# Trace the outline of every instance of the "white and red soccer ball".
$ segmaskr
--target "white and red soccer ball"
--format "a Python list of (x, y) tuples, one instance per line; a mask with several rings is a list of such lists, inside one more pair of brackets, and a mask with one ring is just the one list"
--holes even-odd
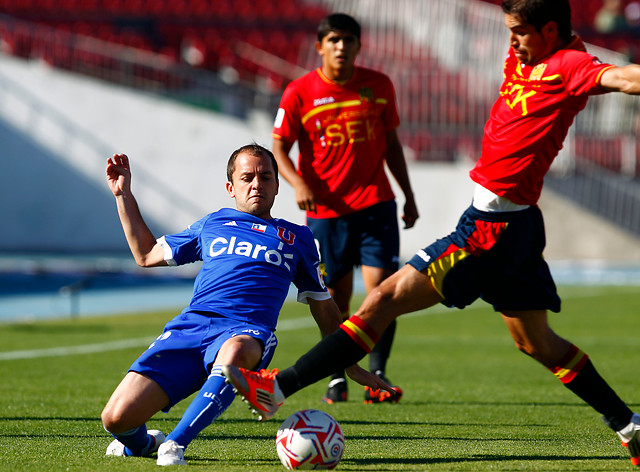
[(287, 418), (279, 428), (276, 438), (276, 447), (278, 455), (282, 463), (288, 470), (301, 469), (332, 469), (337, 466), (342, 457), (344, 449), (344, 436), (340, 426), (334, 418), (323, 411), (312, 409), (297, 411)]

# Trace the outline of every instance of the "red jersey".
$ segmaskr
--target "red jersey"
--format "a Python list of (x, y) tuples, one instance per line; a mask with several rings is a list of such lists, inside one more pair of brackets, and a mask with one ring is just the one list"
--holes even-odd
[(369, 69), (356, 67), (352, 77), (347, 83), (339, 84), (327, 78), (319, 68), (290, 83), (283, 94), (273, 130), (273, 138), (292, 142), (298, 141), (299, 151), (298, 172), (316, 195), (317, 203), (317, 213), (307, 213), (309, 217), (320, 218), (337, 217), (367, 208), (377, 203), (393, 200), (394, 195), (384, 169), (386, 150), (386, 132), (395, 129), (400, 123), (393, 84), (386, 75)]
[(544, 177), (560, 149), (574, 118), (586, 105), (589, 96), (606, 92), (599, 86), (602, 72), (614, 66), (602, 63), (595, 57), (587, 53), (582, 42), (577, 36), (569, 45), (534, 65), (524, 65), (518, 61), (511, 47), (504, 66), (504, 81), (500, 89), (500, 96), (493, 106), (485, 129), (481, 157), (470, 173), (471, 179), (496, 194), (507, 198), (517, 204), (534, 205), (538, 200), (542, 189)]

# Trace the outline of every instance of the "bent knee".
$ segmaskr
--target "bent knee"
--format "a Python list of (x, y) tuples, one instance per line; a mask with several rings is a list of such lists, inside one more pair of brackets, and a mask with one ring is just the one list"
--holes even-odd
[(537, 354), (536, 355), (536, 351), (531, 344), (526, 343), (517, 341), (515, 341), (515, 347), (522, 353), (535, 359)]
[(263, 351), (263, 345), (258, 339), (248, 336), (243, 335), (232, 338), (224, 343), (215, 361), (218, 364), (230, 364), (249, 369), (254, 368), (260, 361)]
[(115, 434), (121, 433), (130, 430), (132, 428), (128, 421), (124, 411), (108, 404), (103, 410), (101, 414), (101, 418), (104, 429), (109, 432)]

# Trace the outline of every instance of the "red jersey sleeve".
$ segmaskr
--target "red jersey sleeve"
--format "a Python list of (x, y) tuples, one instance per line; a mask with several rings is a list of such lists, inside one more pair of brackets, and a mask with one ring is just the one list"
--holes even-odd
[(591, 95), (601, 94), (606, 92), (600, 85), (600, 80), (602, 73), (606, 70), (615, 66), (603, 63), (596, 57), (587, 53), (572, 50), (565, 53), (563, 57), (563, 68), (568, 71), (565, 78), (566, 82), (566, 88), (569, 95), (578, 96), (586, 94)]

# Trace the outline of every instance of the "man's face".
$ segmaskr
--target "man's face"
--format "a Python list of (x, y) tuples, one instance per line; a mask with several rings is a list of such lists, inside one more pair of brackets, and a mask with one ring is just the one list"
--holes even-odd
[(226, 187), (230, 196), (236, 200), (236, 208), (240, 211), (248, 213), (261, 218), (271, 218), (270, 212), (277, 194), (279, 186), (271, 160), (267, 155), (256, 156), (243, 152), (236, 158), (234, 171), (232, 175), (232, 182), (227, 182)]
[(505, 14), (505, 23), (510, 32), (510, 45), (513, 49), (518, 60), (522, 63), (528, 65), (533, 65), (537, 63), (556, 49), (557, 34), (557, 28), (555, 22), (549, 22), (539, 31), (533, 26), (525, 22), (517, 15), (513, 16), (509, 14)]
[(354, 34), (344, 31), (331, 31), (324, 37), (321, 42), (316, 42), (316, 48), (323, 61), (323, 65), (335, 70), (349, 70), (353, 67), (361, 45), (359, 40)]

